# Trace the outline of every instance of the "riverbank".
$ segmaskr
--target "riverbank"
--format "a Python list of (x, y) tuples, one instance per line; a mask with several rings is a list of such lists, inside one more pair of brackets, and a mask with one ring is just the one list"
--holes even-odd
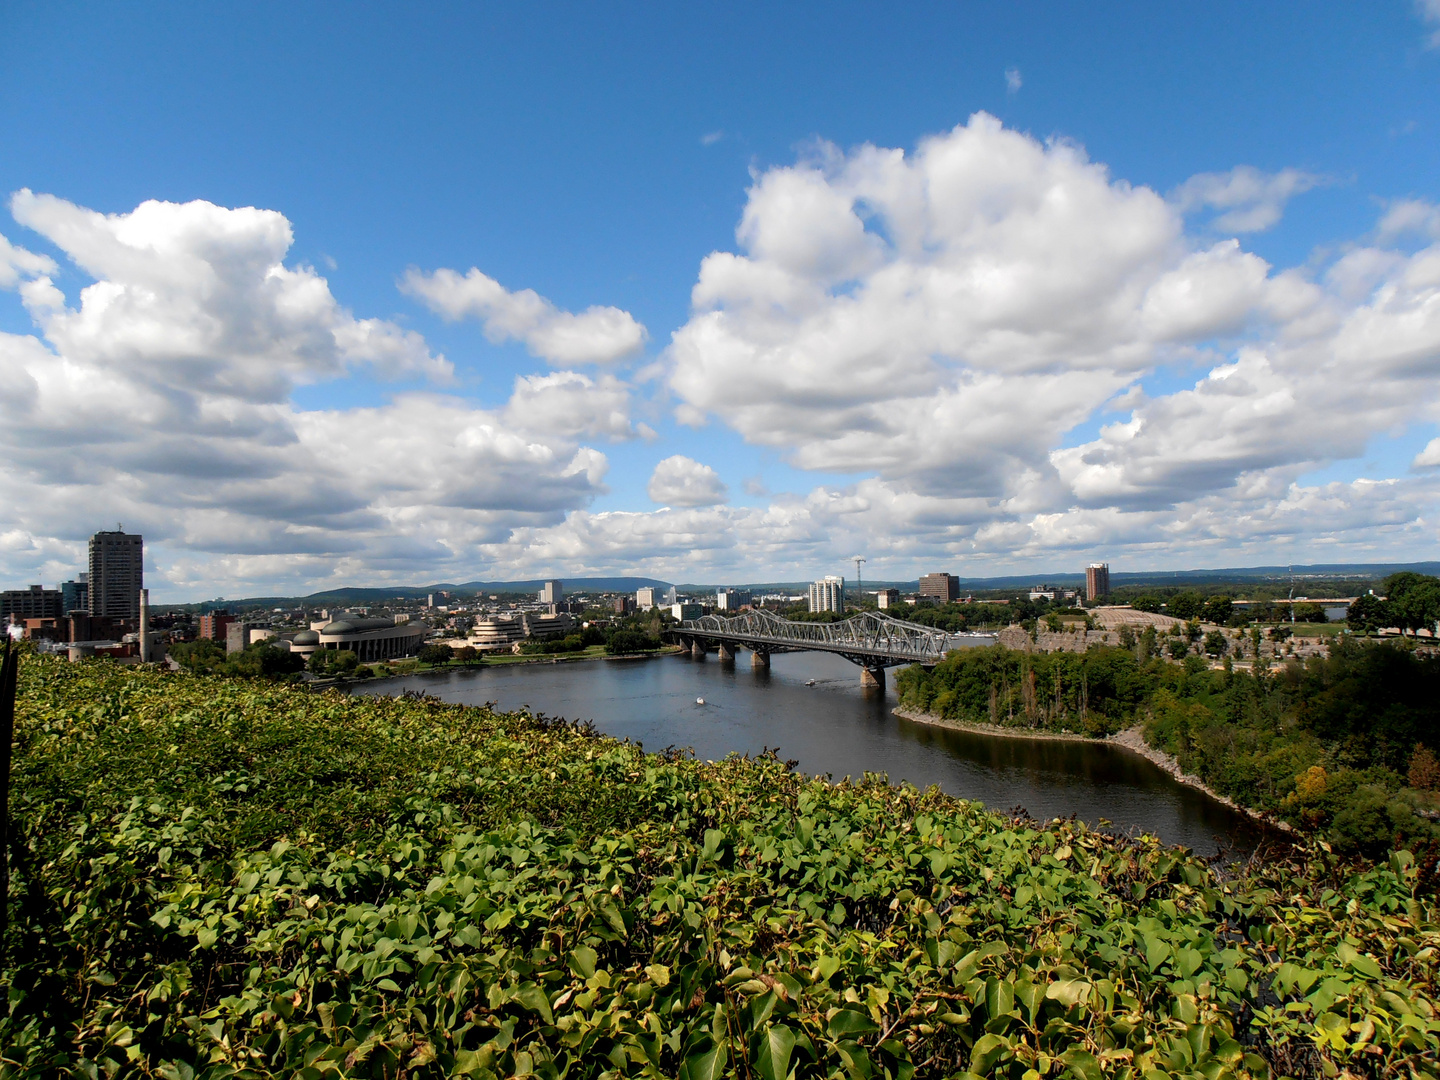
[(598, 661), (616, 662), (646, 660), (673, 655), (681, 651), (677, 646), (667, 646), (654, 651), (613, 655), (600, 652), (588, 652), (577, 654), (513, 654), (472, 663), (453, 663), (435, 666), (417, 665), (407, 670), (381, 670), (387, 666), (380, 663), (369, 668), (376, 673), (367, 678), (344, 677), (320, 677), (306, 680), (305, 685), (314, 688), (344, 687), (385, 682), (422, 675), (537, 665), (571, 664)]
[(1137, 724), (1110, 737), (1099, 738), (1072, 732), (1050, 732), (1021, 729), (986, 723), (974, 723), (952, 720), (933, 714), (898, 707), (893, 710), (895, 716), (920, 724), (965, 731), (996, 737), (1023, 740), (1081, 742), (1116, 746), (1145, 758), (1179, 783), (1198, 791), (1213, 800), (1267, 827), (1293, 833), (1293, 828), (1286, 822), (1242, 804), (1216, 791), (1199, 778), (1185, 772), (1176, 758), (1147, 744), (1144, 738), (1142, 725)]

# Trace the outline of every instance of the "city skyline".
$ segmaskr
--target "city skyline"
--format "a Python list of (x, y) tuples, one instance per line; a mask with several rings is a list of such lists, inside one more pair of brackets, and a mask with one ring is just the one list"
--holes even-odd
[(1426, 560), (1440, 537), (1440, 138), (1440, 8), (1400, 1), (1361, 9), (1335, 4), (1161, 12), (1136, 4), (1084, 15), (1057, 3), (1016, 14), (928, 5), (880, 16), (860, 6), (599, 13), (562, 5), (564, 16), (364, 7), (343, 25), (273, 5), (208, 19), (162, 3), (133, 19), (94, 5), (10, 9), (1, 41), (12, 92), (0, 98), (0, 377), (7, 423), (0, 427), (0, 577), (9, 587), (74, 578), (100, 521), (124, 521), (145, 538), (144, 583), (159, 604), (206, 596), (302, 595), (338, 586), (637, 575), (684, 582), (807, 581), (838, 573), (863, 549), (867, 582), (1053, 574), (1099, 561), (1126, 569)]

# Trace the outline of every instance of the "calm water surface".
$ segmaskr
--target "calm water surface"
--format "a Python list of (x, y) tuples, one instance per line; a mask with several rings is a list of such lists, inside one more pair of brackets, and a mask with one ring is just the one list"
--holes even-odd
[(604, 733), (642, 743), (646, 748), (689, 747), (703, 760), (776, 748), (807, 773), (842, 777), (877, 771), (922, 787), (935, 783), (945, 792), (1004, 811), (1020, 806), (1039, 819), (1074, 816), (1094, 824), (1106, 819), (1118, 831), (1145, 831), (1208, 855), (1226, 847), (1248, 852), (1260, 838), (1248, 818), (1177, 782), (1151, 763), (1127, 751), (1103, 744), (1004, 738), (914, 724), (891, 715), (898, 702), (893, 690), (861, 690), (859, 669), (839, 657), (818, 653), (777, 654), (769, 671), (752, 671), (746, 652), (737, 664), (672, 656), (643, 660), (491, 667), (423, 674), (355, 688), (355, 694), (392, 694), (419, 689), (452, 703), (485, 704), (591, 721)]

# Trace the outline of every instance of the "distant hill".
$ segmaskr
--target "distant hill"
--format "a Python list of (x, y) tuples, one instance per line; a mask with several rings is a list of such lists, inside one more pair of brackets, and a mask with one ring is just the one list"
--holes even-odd
[[(1296, 579), (1378, 580), (1402, 570), (1440, 576), (1440, 561), (1410, 563), (1360, 563), (1285, 565), (1237, 568), (1131, 571), (1111, 570), (1111, 585), (1212, 585), (1229, 582), (1238, 584)], [(237, 608), (364, 606), (389, 600), (422, 598), (434, 592), (447, 591), (462, 595), (538, 592), (546, 578), (509, 581), (476, 581), (419, 586), (345, 587), (299, 596), (269, 596), (181, 605), (163, 605), (170, 608), (219, 606)], [(1084, 585), (1084, 572), (1039, 572), (991, 577), (959, 577), (960, 584), (965, 591), (1000, 591), (1027, 588), (1041, 583), (1065, 586)], [(646, 586), (668, 589), (671, 584), (651, 577), (621, 577), (562, 578), (566, 594), (586, 593), (631, 592)], [(727, 586), (759, 592), (804, 593), (809, 580), (782, 582), (707, 584), (677, 584), (677, 591), (699, 595)], [(909, 593), (918, 589), (918, 580), (866, 579), (862, 586), (867, 590), (893, 587)]]
[[(1284, 565), (1236, 568), (1130, 571), (1117, 571), (1112, 564), (1111, 585), (1211, 585), (1224, 582), (1251, 583), (1271, 580), (1287, 582), (1292, 575), (1298, 579), (1379, 580), (1402, 569), (1440, 577), (1440, 562), (1379, 563)], [(966, 591), (998, 591), (1027, 588), (1040, 584), (1049, 584), (1074, 587), (1084, 585), (1084, 572), (1038, 572), (991, 577), (956, 577)], [(762, 592), (803, 592), (811, 582), (807, 580), (729, 586)], [(899, 580), (871, 579), (863, 579), (863, 589), (896, 588), (905, 593), (918, 590), (918, 579)], [(681, 592), (701, 593), (715, 590), (715, 585), (684, 584), (676, 587)], [(853, 584), (853, 577), (847, 576), (847, 587)]]
[[(546, 578), (516, 581), (492, 582), (439, 583), (423, 586), (357, 587), (343, 587), (300, 596), (267, 596), (225, 600), (218, 605), (208, 600), (203, 605), (237, 608), (364, 606), (397, 599), (413, 600), (444, 591), (465, 595), (493, 593), (538, 593)], [(631, 592), (646, 586), (668, 588), (669, 584), (656, 579), (637, 577), (597, 577), (589, 578), (563, 579), (566, 594), (590, 592)], [(196, 607), (192, 605), (165, 605), (169, 607)]]

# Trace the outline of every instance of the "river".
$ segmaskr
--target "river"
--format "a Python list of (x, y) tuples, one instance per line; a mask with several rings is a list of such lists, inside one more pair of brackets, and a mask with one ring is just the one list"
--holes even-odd
[(893, 716), (897, 701), (893, 688), (862, 690), (859, 669), (840, 657), (819, 653), (775, 654), (770, 671), (752, 670), (745, 653), (737, 664), (670, 656), (642, 660), (501, 666), (446, 670), (354, 686), (355, 694), (390, 694), (419, 689), (446, 701), (528, 710), (571, 719), (590, 720), (604, 733), (642, 743), (648, 750), (688, 746), (702, 760), (775, 748), (807, 773), (857, 777), (868, 770), (923, 787), (935, 783), (945, 792), (1004, 811), (1022, 807), (1039, 820), (1069, 816), (1124, 832), (1146, 831), (1209, 856), (1224, 847), (1247, 853), (1260, 837), (1249, 818), (1178, 782), (1155, 765), (1122, 748), (1091, 742), (1007, 738), (916, 724)]

